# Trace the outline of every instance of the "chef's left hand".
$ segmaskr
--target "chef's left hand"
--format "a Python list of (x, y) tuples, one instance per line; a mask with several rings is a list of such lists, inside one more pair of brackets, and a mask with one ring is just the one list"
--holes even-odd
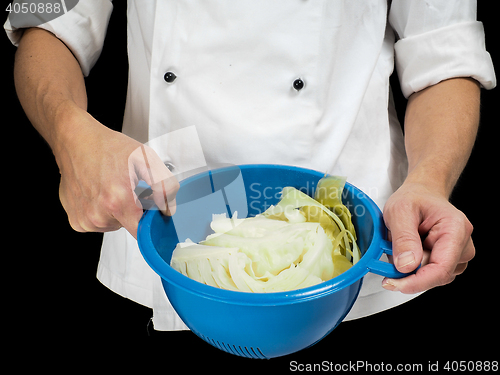
[(400, 272), (407, 273), (413, 271), (422, 263), (421, 268), (414, 274), (401, 279), (384, 279), (382, 285), (385, 289), (409, 294), (421, 292), (437, 286), (445, 285), (453, 281), (456, 276), (464, 272), (468, 262), (475, 256), (475, 250), (471, 236), (473, 228), (466, 216), (451, 204), (446, 197), (434, 192), (423, 184), (413, 183), (405, 183), (388, 200), (384, 208), (384, 220), (392, 238), (393, 250), (393, 260), (396, 267)]

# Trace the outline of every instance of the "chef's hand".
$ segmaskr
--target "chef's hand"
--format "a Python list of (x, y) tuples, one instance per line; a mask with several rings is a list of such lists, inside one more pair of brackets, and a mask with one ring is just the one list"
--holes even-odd
[(170, 215), (175, 212), (175, 195), (179, 186), (176, 179), (152, 149), (121, 133), (113, 131), (104, 126), (82, 109), (68, 117), (68, 121), (78, 125), (69, 137), (58, 143), (53, 149), (61, 174), (59, 194), (61, 202), (68, 215), (70, 224), (74, 230), (81, 232), (103, 232), (112, 231), (124, 227), (136, 238), (138, 225), (143, 211), (134, 190), (139, 180), (143, 180), (150, 185), (153, 191), (152, 198), (163, 213)]
[(452, 282), (456, 276), (464, 272), (468, 262), (475, 256), (475, 250), (471, 237), (473, 227), (465, 215), (451, 204), (446, 197), (433, 192), (422, 184), (410, 183), (405, 183), (388, 200), (384, 209), (384, 219), (392, 237), (393, 251), (393, 260), (396, 267), (400, 272), (407, 273), (413, 271), (422, 263), (422, 267), (414, 274), (401, 279), (384, 279), (382, 285), (385, 289), (405, 293), (416, 293)]

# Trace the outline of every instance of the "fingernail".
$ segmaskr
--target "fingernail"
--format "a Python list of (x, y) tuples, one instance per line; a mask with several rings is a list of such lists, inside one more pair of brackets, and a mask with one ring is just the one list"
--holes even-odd
[(398, 269), (409, 265), (415, 262), (415, 256), (413, 252), (411, 251), (406, 251), (398, 256), (396, 261), (396, 265)]
[(383, 288), (390, 291), (399, 291), (399, 290), (392, 279), (384, 279), (382, 285)]

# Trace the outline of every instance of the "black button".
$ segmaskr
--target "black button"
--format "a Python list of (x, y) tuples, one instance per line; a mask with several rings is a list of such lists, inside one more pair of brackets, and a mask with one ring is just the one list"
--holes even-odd
[(164, 80), (168, 83), (173, 83), (177, 77), (176, 76), (173, 72), (166, 72), (164, 76)]
[(304, 86), (304, 81), (302, 79), (298, 78), (293, 83), (293, 88), (298, 91), (302, 89)]

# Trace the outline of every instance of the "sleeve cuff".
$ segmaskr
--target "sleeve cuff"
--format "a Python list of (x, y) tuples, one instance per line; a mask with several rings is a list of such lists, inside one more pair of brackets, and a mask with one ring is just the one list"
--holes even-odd
[(490, 55), (485, 48), (485, 42), (484, 31), (482, 23), (477, 21), (456, 24), (399, 40), (395, 45), (396, 64), (403, 94), (407, 98), (412, 94), (446, 79), (460, 77), (470, 77), (476, 79), (485, 89), (493, 89), (496, 85), (496, 78), (492, 61)]
[(88, 76), (89, 72), (96, 62), (102, 50), (109, 20), (113, 7), (111, 2), (106, 0), (88, 0), (81, 1), (72, 9), (62, 16), (40, 25), (34, 25), (24, 24), (17, 27), (11, 24), (8, 18), (4, 25), (4, 28), (11, 42), (16, 46), (18, 46), (23, 34), (25, 28), (32, 27), (38, 27), (46, 30), (52, 33), (68, 47), (77, 59), (85, 76)]

